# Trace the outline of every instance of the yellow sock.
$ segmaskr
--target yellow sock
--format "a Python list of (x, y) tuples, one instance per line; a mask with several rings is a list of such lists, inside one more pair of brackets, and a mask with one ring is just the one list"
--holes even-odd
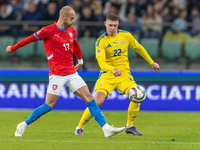
[(127, 124), (133, 126), (134, 120), (135, 120), (140, 109), (140, 103), (138, 103), (130, 102), (128, 110), (128, 117)]
[(88, 108), (86, 108), (82, 116), (78, 125), (79, 128), (84, 128), (84, 126), (92, 117)]

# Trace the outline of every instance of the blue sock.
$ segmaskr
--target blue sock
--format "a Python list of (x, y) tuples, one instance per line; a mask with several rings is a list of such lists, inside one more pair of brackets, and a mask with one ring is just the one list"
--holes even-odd
[(97, 122), (98, 122), (101, 127), (102, 127), (107, 123), (102, 112), (95, 101), (96, 100), (93, 100), (91, 101), (87, 103), (86, 102), (88, 109), (89, 107), (90, 114), (91, 112), (92, 117), (94, 117)]
[(34, 110), (25, 121), (27, 125), (31, 124), (33, 122), (38, 119), (43, 115), (52, 110), (53, 108), (45, 103), (44, 104)]

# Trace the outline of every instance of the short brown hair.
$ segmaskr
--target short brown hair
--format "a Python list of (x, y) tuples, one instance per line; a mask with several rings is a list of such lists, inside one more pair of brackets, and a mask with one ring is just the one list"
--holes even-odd
[(110, 13), (106, 15), (106, 20), (117, 21), (119, 20), (119, 18), (117, 14), (113, 13)]

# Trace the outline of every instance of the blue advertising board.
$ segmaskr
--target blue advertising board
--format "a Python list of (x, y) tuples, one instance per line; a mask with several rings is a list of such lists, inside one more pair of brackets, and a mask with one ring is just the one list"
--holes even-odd
[[(157, 73), (152, 71), (133, 71), (131, 73), (137, 83), (145, 88), (147, 94), (147, 98), (145, 100), (141, 105), (141, 110), (154, 111), (200, 111), (200, 106), (199, 108), (200, 100), (200, 72), (161, 72), (163, 71)], [(0, 109), (7, 108), (19, 109), (23, 108), (28, 109), (33, 109), (44, 103), (47, 89), (48, 85), (48, 70), (0, 70)], [(59, 99), (54, 109), (75, 110), (82, 110), (86, 108), (86, 104), (80, 98), (73, 94), (67, 89), (63, 88), (60, 94)], [(120, 94), (117, 90), (113, 90), (105, 101), (101, 108), (103, 110), (127, 110), (130, 101), (126, 95)], [(79, 71), (79, 73), (86, 82), (92, 94), (94, 95), (94, 86), (95, 82), (98, 78), (99, 71)]]

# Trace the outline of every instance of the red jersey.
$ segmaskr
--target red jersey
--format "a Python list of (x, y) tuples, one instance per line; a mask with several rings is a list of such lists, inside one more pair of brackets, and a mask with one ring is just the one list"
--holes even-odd
[[(38, 32), (34, 33), (34, 36), (39, 40), (43, 40), (47, 58), (48, 59), (48, 63), (50, 68), (49, 75), (53, 75), (51, 74), (57, 75), (64, 76), (72, 74), (76, 72), (73, 62), (73, 53), (74, 43), (77, 39), (76, 38), (76, 32), (74, 28), (70, 26), (65, 29), (63, 29), (57, 26), (55, 21), (55, 23), (54, 24), (44, 27), (40, 30)], [(78, 59), (80, 59), (82, 58), (81, 54), (80, 54)]]

